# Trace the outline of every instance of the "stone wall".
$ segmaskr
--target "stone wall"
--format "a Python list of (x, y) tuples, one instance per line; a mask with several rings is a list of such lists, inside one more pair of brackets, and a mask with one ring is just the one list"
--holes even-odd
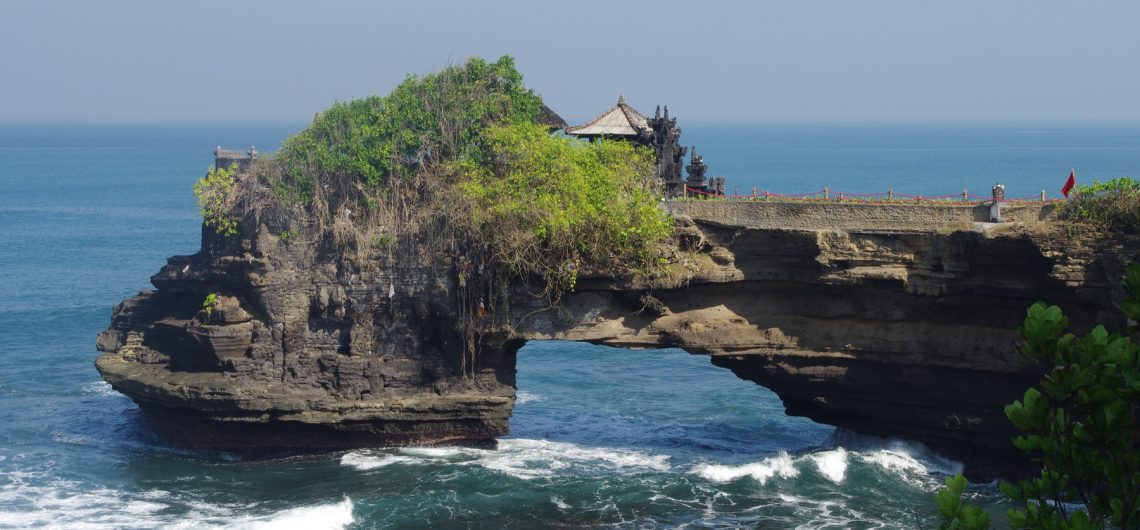
[[(968, 229), (973, 222), (989, 222), (991, 207), (987, 204), (896, 203), (884, 204), (826, 202), (784, 202), (778, 201), (750, 202), (690, 200), (667, 202), (665, 208), (673, 215), (724, 225), (754, 228), (778, 228), (804, 230), (948, 231)], [(1033, 222), (1055, 219), (1057, 203), (1031, 204), (1015, 204), (1007, 203), (1002, 205), (1001, 216), (1007, 222)]]

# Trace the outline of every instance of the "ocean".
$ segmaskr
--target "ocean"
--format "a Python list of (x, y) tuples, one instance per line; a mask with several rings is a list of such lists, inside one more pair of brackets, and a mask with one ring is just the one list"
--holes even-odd
[[(157, 440), (135, 405), (100, 381), (93, 365), (95, 335), (108, 325), (112, 306), (143, 288), (169, 255), (194, 253), (199, 243), (199, 220), (190, 186), (212, 163), (213, 147), (274, 149), (302, 124), (0, 124), (0, 528), (934, 528), (938, 521), (931, 495), (960, 465), (909, 441), (868, 438), (786, 415), (775, 394), (680, 350), (628, 351), (576, 343), (534, 342), (518, 355), (519, 398), (509, 434), (496, 449), (436, 448), (375, 449), (274, 460), (243, 461), (233, 455), (179, 450)], [(1140, 174), (1140, 125), (683, 125), (683, 143), (697, 145), (713, 175), (726, 176), (729, 190), (806, 193), (825, 188), (852, 193), (971, 194), (987, 195), (994, 182), (1007, 185), (1007, 196), (1056, 195), (1072, 167), (1080, 182)], [(1001, 524), (1006, 506), (991, 483), (970, 490)]]

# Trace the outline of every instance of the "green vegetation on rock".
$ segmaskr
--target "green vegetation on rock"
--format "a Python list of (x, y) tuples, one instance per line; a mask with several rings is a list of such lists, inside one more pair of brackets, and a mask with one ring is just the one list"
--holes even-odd
[(388, 95), (337, 103), (316, 117), (307, 129), (287, 139), (277, 156), (254, 161), (235, 183), (229, 170), (210, 173), (196, 188), (206, 223), (228, 233), (236, 232), (236, 220), (255, 218), (283, 242), (304, 238), (318, 252), (328, 252), (362, 270), (378, 266), (377, 257), (453, 267), (458, 283), (459, 327), (473, 357), (478, 335), (506, 323), (509, 283), (521, 283), (553, 307), (583, 272), (599, 272), (618, 279), (649, 277), (666, 264), (663, 242), (670, 236), (671, 222), (658, 205), (661, 194), (653, 174), (652, 150), (617, 140), (590, 143), (551, 133), (542, 99), (526, 87), (510, 56), (493, 62), (475, 58), (433, 74), (408, 77)]
[(1093, 223), (1103, 228), (1122, 228), (1140, 232), (1140, 182), (1127, 177), (1121, 177), (1103, 183), (1096, 181), (1089, 185), (1077, 185), (1076, 196), (1065, 204), (1064, 214), (1069, 218)]
[(388, 95), (339, 103), (317, 116), (307, 129), (289, 138), (270, 165), (254, 169), (281, 206), (299, 212), (303, 222), (327, 228), (338, 248), (362, 255), (409, 250), (399, 244), (412, 242), (467, 255), (463, 259), (520, 275), (535, 275), (547, 279), (547, 295), (572, 288), (578, 270), (602, 270), (616, 275), (648, 273), (658, 264), (659, 245), (669, 234), (670, 222), (657, 205), (660, 194), (653, 176), (653, 151), (621, 141), (586, 142), (550, 133), (539, 121), (545, 108), (540, 97), (525, 87), (512, 58), (505, 56), (492, 63), (475, 58), (430, 75), (408, 77)]
[(197, 200), (199, 211), (203, 218), (206, 225), (212, 227), (220, 235), (231, 236), (237, 233), (238, 222), (234, 217), (231, 211), (233, 204), (233, 192), (237, 170), (235, 165), (228, 168), (211, 168), (206, 175), (193, 184), (193, 190)]
[(410, 179), (419, 173), (430, 171), (440, 163), (471, 156), (483, 128), (496, 124), (535, 121), (542, 109), (541, 97), (525, 87), (511, 57), (505, 55), (492, 64), (477, 58), (423, 77), (409, 76), (387, 96), (375, 96), (337, 103), (317, 116), (309, 127), (286, 140), (279, 154), (282, 172), (274, 188), (284, 198), (308, 203), (313, 200), (318, 184), (359, 183), (375, 188), (389, 185), (395, 179)]
[(468, 200), (467, 215), (459, 221), (476, 239), (489, 242), (494, 250), (493, 260), (521, 273), (540, 273), (565, 290), (573, 287), (578, 270), (604, 268), (612, 272), (648, 272), (656, 263), (656, 245), (668, 236), (671, 224), (657, 204), (659, 193), (652, 178), (653, 156), (651, 150), (620, 141), (587, 142), (548, 134), (543, 126), (527, 123), (516, 123), (484, 129), (476, 155), (453, 163), (461, 193)]
[(218, 295), (215, 293), (209, 293), (205, 298), (202, 304), (202, 310), (204, 311), (207, 318), (211, 316), (213, 312), (216, 308), (218, 301)]

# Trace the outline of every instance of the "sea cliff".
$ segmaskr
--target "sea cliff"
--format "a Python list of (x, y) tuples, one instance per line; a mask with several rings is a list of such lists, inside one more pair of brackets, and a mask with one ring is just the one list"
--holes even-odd
[[(1054, 219), (1051, 205), (1009, 208), (1004, 225), (987, 223), (988, 209), (981, 206), (756, 202), (682, 201), (664, 204), (675, 221), (675, 262), (666, 273), (642, 280), (600, 271), (583, 272), (556, 307), (533, 295), (534, 283), (524, 279), (496, 286), (502, 302), (475, 317), (461, 313), (462, 283), (480, 273), (425, 245), (378, 253), (363, 264), (320, 242), (317, 229), (296, 228), (286, 236), (272, 215), (249, 215), (233, 237), (204, 226), (199, 253), (173, 257), (151, 280), (155, 287), (121, 303), (98, 341), (97, 369), (115, 389), (133, 398), (170, 439), (187, 446), (260, 454), (408, 444), (487, 444), (506, 432), (515, 398), (515, 352), (529, 339), (586, 341), (626, 348), (680, 347), (776, 391), (791, 414), (864, 433), (918, 440), (965, 461), (977, 475), (1002, 470), (1014, 454), (1009, 442), (1012, 431), (1000, 409), (1041, 376), (1041, 369), (1017, 354), (1015, 330), (1030, 303), (1043, 299), (1062, 306), (1076, 328), (1123, 325), (1114, 309), (1120, 272), (1140, 246), (1124, 236), (1107, 237)], [(472, 345), (460, 322), (472, 317), (484, 322)], [(213, 292), (218, 301), (206, 312), (202, 301)]]

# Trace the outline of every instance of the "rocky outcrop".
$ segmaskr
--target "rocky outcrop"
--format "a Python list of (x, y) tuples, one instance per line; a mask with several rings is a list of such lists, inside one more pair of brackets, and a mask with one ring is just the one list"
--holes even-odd
[[(521, 285), (500, 286), (504, 302), (483, 315), (488, 332), (474, 337), (475, 356), (458, 330), (459, 270), (453, 256), (410, 248), (392, 248), (366, 260), (345, 260), (331, 243), (279, 237), (284, 228), (263, 222), (228, 240), (204, 230), (202, 252), (172, 259), (151, 279), (157, 290), (141, 293), (116, 307), (111, 326), (99, 336), (97, 367), (111, 386), (133, 398), (172, 439), (186, 445), (244, 452), (323, 450), (391, 444), (485, 443), (506, 432), (514, 400), (515, 352), (529, 339), (586, 341), (626, 348), (681, 347), (777, 392), (791, 414), (870, 434), (916, 439), (977, 464), (1006, 461), (1011, 432), (1000, 410), (1040, 376), (1040, 369), (1019, 357), (1015, 329), (1029, 304), (1042, 299), (1062, 305), (1076, 327), (1120, 323), (1113, 308), (1121, 265), (1140, 249), (1133, 241), (1099, 239), (1037, 220), (1050, 216), (1042, 207), (1022, 213), (1027, 222), (1008, 225), (975, 224), (973, 209), (885, 212), (817, 205), (773, 213), (774, 204), (676, 203), (671, 206), (678, 221), (678, 245), (689, 248), (662, 277), (641, 285), (599, 274), (579, 279), (576, 290), (553, 311)], [(201, 307), (208, 293), (221, 295), (209, 316)], [(935, 215), (937, 225), (922, 220), (921, 215)]]

